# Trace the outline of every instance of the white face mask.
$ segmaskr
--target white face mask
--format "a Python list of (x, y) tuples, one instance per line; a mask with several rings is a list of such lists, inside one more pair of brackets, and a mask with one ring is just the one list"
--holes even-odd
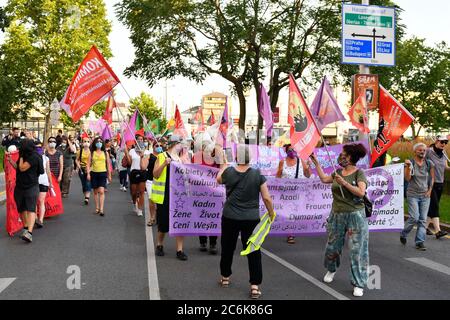
[(83, 144), (84, 147), (89, 147), (90, 143), (89, 145), (89, 142), (86, 142), (84, 143)]
[(54, 149), (56, 147), (56, 143), (52, 142), (53, 143), (49, 143), (49, 148)]

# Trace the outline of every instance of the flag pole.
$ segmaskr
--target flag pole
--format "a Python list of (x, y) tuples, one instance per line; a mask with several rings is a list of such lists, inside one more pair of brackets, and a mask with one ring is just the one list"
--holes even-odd
[[(317, 131), (318, 131), (325, 148), (327, 154), (331, 164), (332, 164), (334, 172), (335, 174), (337, 171), (336, 167), (332, 160), (327, 146), (323, 136), (321, 132), (318, 128), (316, 120), (314, 115), (308, 110), (310, 113)], [(319, 102), (319, 107), (320, 107), (322, 99), (323, 91), (324, 86), (321, 86), (322, 88), (320, 95)], [(291, 72), (291, 75), (293, 79), (298, 91), (300, 92), (300, 90)], [(343, 198), (345, 197), (343, 191), (342, 187), (340, 184), (339, 187)], [(305, 104), (306, 107), (308, 108), (309, 107)], [(322, 81), (322, 85), (323, 83), (325, 81)]]

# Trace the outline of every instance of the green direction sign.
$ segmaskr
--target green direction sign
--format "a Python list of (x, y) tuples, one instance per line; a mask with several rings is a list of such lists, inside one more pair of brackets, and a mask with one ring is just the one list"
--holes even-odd
[(392, 28), (393, 24), (393, 18), (389, 16), (376, 16), (363, 14), (345, 13), (345, 24), (350, 25), (360, 26), (379, 27), (388, 28)]

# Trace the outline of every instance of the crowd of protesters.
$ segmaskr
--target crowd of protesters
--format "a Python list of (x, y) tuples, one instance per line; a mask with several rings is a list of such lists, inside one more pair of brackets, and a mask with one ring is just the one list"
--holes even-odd
[[(170, 167), (172, 162), (201, 164), (219, 169), (217, 182), (226, 186), (226, 197), (222, 218), (220, 281), (222, 287), (229, 287), (233, 256), (239, 234), (243, 247), (259, 222), (259, 200), (261, 196), (272, 220), (275, 214), (265, 178), (259, 170), (250, 168), (250, 155), (247, 148), (243, 151), (245, 156), (233, 168), (227, 165), (226, 152), (211, 141), (202, 141), (199, 145), (173, 134), (153, 140), (137, 134), (134, 141), (104, 140), (99, 136), (83, 133), (76, 136), (65, 135), (60, 130), (57, 136), (50, 136), (44, 144), (32, 134), (27, 132), (21, 134), (19, 128), (13, 128), (1, 143), (7, 149), (6, 158), (17, 171), (16, 187), (13, 196), (25, 227), (20, 238), (27, 242), (32, 242), (33, 227), (42, 228), (44, 224), (46, 195), (53, 187), (53, 180), (60, 184), (62, 198), (69, 197), (72, 175), (77, 174), (81, 180), (82, 201), (87, 207), (94, 192), (95, 214), (105, 217), (105, 201), (108, 184), (112, 182), (112, 173), (117, 172), (121, 192), (130, 192), (131, 210), (139, 217), (143, 216), (145, 201), (149, 200), (148, 227), (157, 225), (156, 256), (165, 256), (164, 242), (169, 231)], [(362, 144), (345, 145), (339, 157), (339, 169), (329, 176), (324, 173), (316, 156), (312, 154), (308, 161), (300, 160), (293, 146), (288, 144), (283, 147), (287, 157), (280, 161), (276, 177), (286, 179), (309, 178), (311, 174), (311, 163), (315, 165), (321, 181), (326, 184), (330, 184), (333, 197), (332, 209), (327, 222), (328, 238), (324, 255), (326, 272), (323, 282), (331, 283), (339, 266), (345, 237), (350, 239), (351, 282), (354, 288), (353, 294), (358, 297), (362, 296), (368, 280), (369, 252), (369, 234), (363, 199), (367, 188), (367, 180), (363, 171), (357, 168), (356, 163), (368, 153)], [(415, 247), (424, 252), (426, 235), (434, 235), (438, 240), (448, 233), (440, 229), (439, 204), (443, 190), (445, 171), (450, 170), (448, 157), (443, 149), (448, 143), (448, 138), (439, 136), (431, 147), (421, 143), (414, 145), (411, 159), (405, 159), (405, 180), (407, 184), (406, 194), (409, 217), (400, 236), (401, 243), (406, 244), (408, 235), (416, 225)], [(248, 255), (250, 291), (250, 296), (255, 299), (261, 297), (262, 269), (261, 254), (259, 250)], [(218, 238), (200, 236), (198, 250), (216, 255)], [(176, 257), (185, 262), (188, 258), (184, 248), (184, 237), (176, 237)], [(13, 162), (9, 154), (15, 150), (19, 150), (19, 161)], [(289, 244), (295, 244), (294, 234), (286, 238)], [(434, 232), (429, 228), (432, 224)]]

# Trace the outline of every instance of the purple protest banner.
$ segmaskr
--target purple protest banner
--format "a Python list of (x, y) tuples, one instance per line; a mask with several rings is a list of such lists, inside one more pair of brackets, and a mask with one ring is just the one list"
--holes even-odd
[[(170, 226), (169, 235), (174, 236), (220, 235), (221, 216), (225, 197), (225, 190), (223, 186), (217, 184), (216, 179), (219, 169), (198, 165), (184, 165), (177, 163), (172, 163), (170, 181), (171, 188), (170, 205)], [(277, 212), (277, 217), (272, 226), (270, 235), (275, 236), (297, 235), (308, 236), (319, 235), (325, 233), (326, 221), (331, 210), (332, 200), (331, 185), (322, 184), (318, 179), (286, 179), (268, 178), (267, 182), (270, 193), (273, 198), (275, 211)], [(395, 165), (365, 170), (368, 182), (367, 192), (374, 205), (373, 215), (368, 221), (370, 231), (400, 231), (403, 227), (403, 165)], [(264, 214), (266, 210), (262, 201), (260, 201), (260, 214)]]

